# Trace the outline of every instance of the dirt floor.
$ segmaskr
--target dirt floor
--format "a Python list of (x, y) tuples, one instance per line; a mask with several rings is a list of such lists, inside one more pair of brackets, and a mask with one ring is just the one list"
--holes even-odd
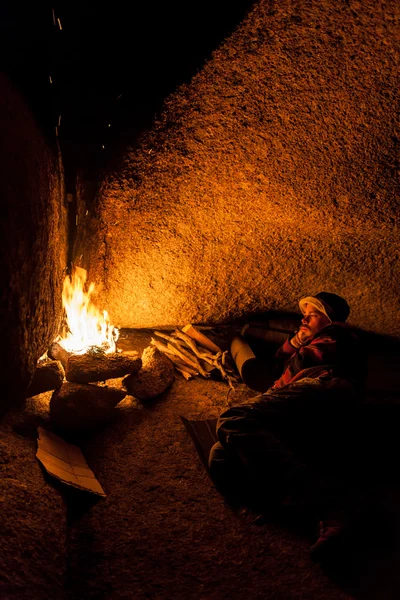
[[(181, 415), (190, 419), (204, 419), (216, 416), (231, 403), (242, 402), (255, 394), (242, 383), (229, 396), (227, 383), (197, 378), (187, 381), (178, 375), (171, 388), (159, 398), (142, 404), (129, 395), (117, 407), (114, 419), (97, 431), (75, 440), (80, 445), (89, 464), (107, 494), (106, 498), (99, 498), (68, 488), (46, 475), (35, 456), (38, 424), (50, 427), (48, 405), (51, 392), (27, 400), (24, 406), (6, 415), (0, 427), (1, 513), (0, 596), (3, 600), (47, 598), (71, 600), (136, 598), (217, 600), (224, 599), (366, 599), (397, 599), (400, 594), (400, 555), (395, 544), (365, 544), (352, 547), (327, 569), (313, 563), (309, 557), (309, 547), (314, 539), (314, 531), (302, 531), (272, 518), (260, 526), (254, 523), (255, 512), (229, 506), (214, 487), (180, 419)], [(137, 333), (124, 341), (140, 351), (149, 344), (150, 332)], [(391, 492), (392, 507), (400, 498)], [(393, 519), (392, 525), (397, 540), (397, 522)], [(365, 526), (367, 543), (369, 522)]]

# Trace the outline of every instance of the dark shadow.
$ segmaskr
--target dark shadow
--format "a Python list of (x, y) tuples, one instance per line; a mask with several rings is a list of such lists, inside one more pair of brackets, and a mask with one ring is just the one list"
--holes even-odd
[(218, 1), (205, 0), (191, 8), (176, 2), (154, 4), (113, 2), (112, 6), (93, 5), (87, 2), (56, 7), (52, 10), (51, 5), (26, 7), (22, 11), (13, 5), (3, 5), (0, 12), (2, 57), (7, 57), (1, 69), (8, 74), (27, 100), (48, 139), (55, 141), (55, 126), (63, 154), (67, 191), (73, 193), (76, 171), (82, 169), (88, 179), (93, 179), (96, 172), (106, 164), (110, 157), (128, 144), (133, 146), (142, 133), (150, 128), (155, 115), (160, 112), (164, 99), (182, 84), (189, 82), (224, 39), (234, 31), (254, 4), (254, 0)]
[[(369, 373), (364, 400), (353, 415), (342, 413), (343, 423), (347, 425), (349, 442), (347, 446), (348, 466), (347, 480), (355, 492), (357, 515), (348, 530), (321, 563), (321, 567), (330, 579), (357, 600), (397, 599), (400, 595), (400, 476), (398, 461), (400, 454), (400, 438), (398, 433), (400, 420), (400, 341), (390, 336), (382, 336), (359, 330), (354, 330), (361, 340), (369, 359)], [(316, 539), (315, 517), (284, 509), (272, 504), (266, 508), (248, 482), (244, 486), (239, 482), (230, 493), (219, 490), (227, 506), (241, 514), (240, 509), (245, 506), (253, 517), (253, 524), (260, 526), (275, 523), (306, 538), (311, 545)], [(249, 338), (249, 343), (256, 354), (264, 360), (271, 360), (278, 346), (268, 330), (271, 323), (287, 337), (295, 328), (300, 315), (270, 312), (249, 315), (242, 321), (221, 327), (224, 344), (228, 347), (232, 336), (237, 334), (245, 323), (260, 328), (259, 337)], [(182, 418), (183, 424), (189, 435), (203, 465), (208, 473), (207, 454), (216, 437), (211, 429), (215, 424), (215, 418), (204, 421), (189, 421)], [(214, 331), (217, 337), (212, 340), (218, 342), (218, 327)]]
[[(399, 448), (392, 455), (392, 465), (388, 465), (387, 456), (379, 458), (376, 446), (371, 446), (365, 454), (364, 468), (368, 471), (365, 477), (367, 490), (360, 490), (360, 514), (345, 534), (318, 565), (334, 583), (357, 600), (394, 600), (400, 596), (400, 554), (399, 549), (400, 533), (398, 525), (400, 521), (400, 482), (397, 472), (397, 459)], [(259, 499), (257, 488), (238, 480), (236, 489), (227, 494), (218, 489), (228, 509), (241, 518), (245, 507), (246, 520), (250, 527), (266, 527), (276, 525), (296, 536), (305, 540), (311, 546), (316, 540), (317, 520), (313, 512), (289, 510), (274, 503), (274, 498), (268, 506)], [(194, 443), (203, 464), (208, 472), (200, 435)], [(390, 422), (392, 416), (382, 411), (381, 424)], [(375, 455), (376, 463), (374, 471), (369, 472), (371, 454)], [(384, 474), (380, 468), (385, 463)], [(357, 473), (357, 478), (362, 479), (361, 473)], [(371, 432), (366, 431), (366, 438)]]

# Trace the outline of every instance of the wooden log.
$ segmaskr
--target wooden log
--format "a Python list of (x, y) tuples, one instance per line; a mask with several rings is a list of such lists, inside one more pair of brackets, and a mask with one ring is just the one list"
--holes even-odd
[[(183, 359), (177, 357), (168, 347), (152, 337), (151, 344), (153, 345), (166, 355), (169, 359), (174, 365), (176, 370), (181, 373), (186, 380), (190, 380), (194, 376), (199, 376), (199, 371), (191, 366), (189, 366), (188, 362), (183, 362)], [(205, 370), (209, 371), (208, 369)], [(213, 369), (213, 367), (210, 368)]]
[(44, 392), (57, 389), (62, 385), (65, 377), (65, 372), (62, 363), (57, 360), (50, 360), (46, 359), (45, 361), (39, 362), (37, 366), (31, 382), (26, 392), (25, 396), (28, 398)]
[(174, 333), (176, 337), (185, 342), (185, 343), (195, 355), (200, 359), (209, 364), (212, 364), (212, 362), (221, 352), (214, 354), (210, 353), (210, 351), (205, 351), (204, 348), (202, 350), (198, 348), (196, 342), (186, 334), (181, 331), (177, 329)]
[(188, 324), (182, 328), (182, 331), (212, 353), (216, 353), (221, 352), (221, 349), (202, 333), (191, 324)]
[[(154, 331), (154, 334), (168, 340), (167, 347), (173, 355), (174, 354), (191, 366), (199, 371), (203, 377), (208, 378), (208, 373), (202, 366), (197, 356), (198, 352), (194, 350), (195, 344), (188, 344), (186, 340), (183, 340), (173, 336), (168, 335), (158, 331)], [(189, 338), (182, 333), (183, 337)], [(181, 333), (178, 329), (175, 332)], [(191, 350), (189, 353), (188, 349)]]
[(122, 377), (139, 371), (142, 365), (142, 360), (137, 352), (130, 352), (128, 353), (98, 354), (89, 353), (81, 355), (70, 355), (66, 366), (65, 373), (67, 381), (81, 383), (88, 383), (102, 381), (109, 379)]
[(216, 364), (205, 362), (204, 360), (203, 365), (204, 369), (209, 373), (211, 373), (217, 369), (215, 365)]
[(192, 367), (185, 363), (176, 356), (172, 354), (166, 354), (171, 361), (176, 367), (177, 368), (183, 370), (189, 374), (195, 376), (199, 375), (199, 371), (193, 368)]
[[(152, 338), (150, 343), (161, 351), (165, 353), (174, 363), (173, 357), (178, 358), (179, 349), (169, 344), (168, 347), (154, 338)], [(182, 354), (179, 355), (179, 360), (185, 364), (185, 367), (188, 367), (196, 371), (196, 374), (198, 374), (198, 369), (197, 365), (193, 361), (192, 355), (190, 358), (186, 357)]]
[(192, 377), (192, 375), (183, 369), (179, 367), (176, 366), (176, 370), (187, 380), (190, 380)]
[(179, 347), (183, 346), (182, 345), (180, 341), (174, 337), (163, 332), (158, 331), (154, 331), (154, 334), (178, 346)]
[(199, 375), (199, 371), (181, 360), (174, 354), (163, 344), (159, 342), (153, 338), (151, 344), (158, 348), (162, 352), (165, 354), (174, 365), (177, 370), (182, 373), (185, 379), (189, 379), (193, 376)]
[(171, 336), (158, 331), (154, 332), (156, 335), (168, 340), (167, 348), (174, 354), (181, 358), (186, 357), (186, 362), (201, 373), (201, 375), (207, 378), (208, 376), (208, 371), (204, 369), (200, 359), (211, 364), (214, 356), (208, 352), (202, 352), (198, 349), (194, 340), (179, 330), (175, 330), (173, 335)]
[(170, 349), (175, 351), (177, 356), (183, 360), (187, 361), (193, 368), (198, 369), (201, 375), (206, 378), (210, 376), (201, 365), (199, 361), (196, 356), (188, 352), (183, 348), (179, 347), (179, 349), (174, 347), (171, 343), (168, 342), (167, 347)]

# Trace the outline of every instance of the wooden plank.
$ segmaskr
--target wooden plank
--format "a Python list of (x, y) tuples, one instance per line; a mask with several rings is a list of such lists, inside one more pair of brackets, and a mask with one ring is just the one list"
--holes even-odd
[(191, 324), (188, 324), (182, 328), (182, 331), (197, 342), (202, 346), (207, 349), (211, 352), (216, 353), (221, 352), (221, 349), (202, 333)]

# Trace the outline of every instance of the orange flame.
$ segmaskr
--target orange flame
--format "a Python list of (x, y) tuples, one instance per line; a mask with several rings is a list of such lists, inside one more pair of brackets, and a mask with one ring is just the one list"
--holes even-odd
[(109, 323), (107, 311), (100, 312), (90, 299), (95, 287), (92, 282), (85, 292), (85, 287), (87, 276), (87, 271), (80, 267), (75, 266), (72, 275), (65, 278), (63, 286), (62, 299), (66, 317), (67, 333), (58, 339), (58, 343), (68, 351), (77, 354), (83, 354), (93, 347), (99, 348), (106, 353), (116, 352), (116, 344), (119, 334), (118, 330)]

